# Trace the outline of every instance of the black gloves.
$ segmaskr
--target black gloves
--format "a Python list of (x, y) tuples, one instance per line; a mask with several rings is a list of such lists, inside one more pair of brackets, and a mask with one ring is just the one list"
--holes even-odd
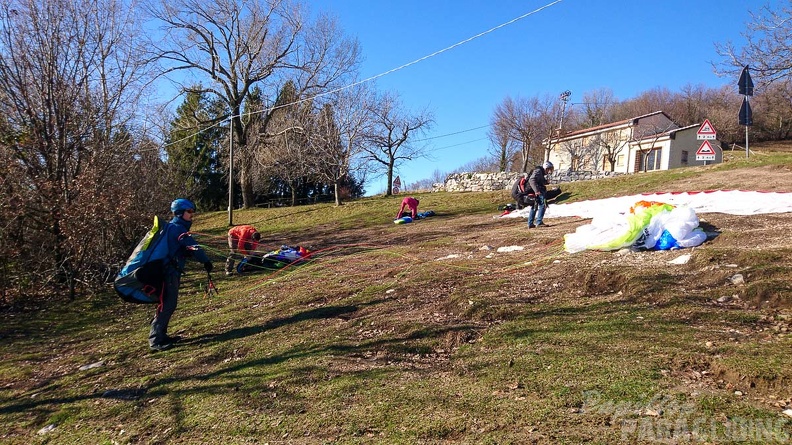
[(205, 269), (209, 274), (213, 270), (213, 266), (212, 262), (207, 262), (203, 264)]

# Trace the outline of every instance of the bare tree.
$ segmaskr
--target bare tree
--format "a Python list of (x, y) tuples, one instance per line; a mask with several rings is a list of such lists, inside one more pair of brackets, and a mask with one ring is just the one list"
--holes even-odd
[(658, 140), (665, 135), (669, 131), (679, 127), (672, 121), (650, 120), (647, 122), (636, 126), (632, 135), (632, 143), (637, 145), (637, 155), (641, 157), (641, 171), (649, 171), (649, 161), (656, 158), (652, 157), (660, 151), (655, 149)]
[(685, 126), (703, 122), (707, 117), (707, 94), (709, 90), (703, 85), (696, 85), (688, 84), (683, 86), (681, 91), (672, 102), (671, 108), (665, 110), (673, 119), (676, 122), (682, 126)]
[(537, 97), (512, 99), (508, 96), (496, 106), (491, 120), (493, 127), (508, 133), (509, 138), (519, 146), (520, 154), (520, 163), (518, 171), (527, 173), (529, 165), (541, 163), (545, 158), (545, 150), (541, 143), (544, 136), (551, 132), (548, 128), (554, 128), (553, 107), (552, 102), (548, 100), (541, 100)]
[[(247, 101), (252, 111), (250, 126), (251, 130), (250, 146), (258, 148), (247, 153), (258, 164), (257, 175), (275, 177), (288, 184), (292, 207), (297, 204), (297, 197), (299, 190), (314, 174), (316, 162), (314, 148), (309, 145), (314, 118), (313, 101), (299, 101), (295, 86), (292, 82), (288, 82), (281, 91), (271, 114), (265, 117), (257, 112), (261, 106), (258, 100)], [(266, 125), (267, 131), (262, 130)]]
[(583, 109), (580, 113), (581, 115), (581, 120), (580, 124), (584, 127), (594, 127), (615, 121), (614, 115), (615, 107), (618, 102), (615, 98), (612, 90), (605, 88), (588, 91), (582, 95), (582, 101), (581, 105)]
[(547, 95), (542, 103), (541, 101), (541, 111), (538, 116), (539, 126), (544, 129), (545, 137), (544, 155), (539, 161), (548, 160), (552, 151), (557, 147), (559, 139), (562, 135), (580, 127), (580, 119), (576, 111), (571, 109), (567, 110), (566, 101), (571, 93), (566, 91), (556, 98), (549, 98)]
[(711, 122), (717, 130), (718, 139), (729, 143), (733, 143), (744, 138), (744, 130), (739, 124), (736, 111), (734, 111), (739, 109), (742, 98), (735, 90), (732, 86), (722, 86), (721, 88), (708, 91), (706, 97), (706, 116)]
[[(163, 23), (164, 43), (152, 42), (156, 55), (165, 64), (165, 73), (177, 71), (188, 72), (208, 85), (200, 92), (208, 92), (225, 101), (229, 109), (232, 133), (243, 161), (239, 167), (243, 206), (250, 207), (254, 200), (252, 171), (252, 156), (246, 156), (250, 131), (242, 116), (243, 107), (253, 86), (258, 85), (263, 91), (264, 97), (276, 97), (281, 86), (290, 80), (296, 87), (296, 97), (305, 99), (333, 88), (358, 66), (359, 56), (358, 42), (344, 38), (335, 21), (327, 16), (321, 16), (313, 22), (307, 20), (300, 4), (284, 0), (253, 0), (241, 2), (234, 0), (163, 0), (156, 6), (151, 8), (153, 15)], [(264, 116), (258, 123), (257, 132), (267, 132), (268, 117)], [(192, 83), (182, 85), (183, 92), (191, 90)], [(272, 108), (264, 108), (261, 113), (271, 114)]]
[(572, 171), (581, 170), (585, 169), (590, 162), (589, 161), (592, 149), (591, 146), (584, 145), (578, 141), (564, 141), (559, 144), (559, 149), (569, 157), (570, 161), (570, 165), (569, 169)]
[[(133, 170), (138, 161), (131, 155), (136, 140), (131, 132), (137, 104), (146, 80), (146, 64), (135, 44), (140, 34), (135, 11), (116, 0), (16, 0), (0, 2), (0, 115), (4, 117), (2, 140), (3, 158), (10, 161), (0, 167), (4, 191), (0, 207), (10, 211), (2, 216), (11, 230), (0, 234), (5, 241), (12, 239), (21, 258), (20, 274), (28, 276), (25, 280), (47, 285), (67, 286), (69, 296), (74, 299), (77, 281), (85, 282), (90, 265), (109, 263), (118, 252), (114, 239), (118, 220), (123, 220), (136, 205), (129, 191), (139, 174)], [(95, 249), (98, 243), (106, 249)]]
[(763, 90), (762, 94), (756, 96), (752, 104), (754, 111), (754, 128), (759, 131), (756, 138), (772, 140), (784, 140), (789, 138), (792, 134), (792, 84), (785, 82), (777, 82), (766, 86)]
[(666, 88), (656, 88), (643, 92), (633, 99), (621, 102), (617, 107), (618, 111), (617, 113), (618, 119), (626, 119), (647, 114), (658, 111), (673, 109), (675, 101), (675, 94)]
[(403, 188), (403, 191), (429, 191), (433, 189), (434, 184), (444, 184), (447, 177), (448, 177), (448, 173), (440, 171), (439, 169), (435, 169), (430, 177), (409, 184)]
[(315, 129), (309, 140), (314, 148), (317, 175), (322, 179), (334, 185), (335, 205), (341, 205), (342, 192), (341, 187), (344, 180), (349, 178), (351, 174), (358, 177), (365, 176), (367, 164), (363, 160), (365, 136), (371, 133), (373, 124), (371, 111), (373, 102), (373, 92), (364, 84), (357, 84), (356, 86), (339, 91), (329, 97), (331, 103), (326, 103), (319, 114)]
[(628, 141), (621, 137), (620, 132), (606, 132), (604, 133), (598, 133), (593, 139), (592, 143), (597, 148), (596, 153), (602, 156), (596, 156), (597, 159), (602, 158), (609, 166), (611, 172), (615, 170), (617, 159), (624, 151), (628, 146)]
[(499, 171), (504, 172), (509, 169), (509, 161), (512, 159), (516, 152), (514, 141), (510, 136), (510, 129), (505, 121), (499, 120), (492, 116), (490, 124), (490, 129), (487, 134), (491, 144), (489, 152), (492, 157), (497, 163)]
[(393, 189), (394, 170), (403, 162), (416, 159), (426, 155), (425, 146), (411, 141), (411, 137), (424, 132), (430, 128), (434, 122), (432, 115), (429, 111), (422, 111), (414, 114), (404, 109), (397, 95), (392, 93), (384, 93), (378, 97), (372, 107), (372, 128), (366, 139), (366, 159), (374, 164), (387, 178), (387, 184), (386, 195), (392, 195)]
[(741, 48), (736, 48), (732, 42), (715, 43), (716, 52), (724, 59), (719, 63), (715, 64), (716, 72), (722, 75), (728, 75), (736, 79), (743, 67), (749, 65), (758, 84), (767, 84), (777, 80), (788, 81), (792, 75), (792, 1), (788, 0), (773, 5), (767, 4), (761, 7), (758, 11), (750, 13), (751, 19), (742, 35), (746, 38), (746, 44)]

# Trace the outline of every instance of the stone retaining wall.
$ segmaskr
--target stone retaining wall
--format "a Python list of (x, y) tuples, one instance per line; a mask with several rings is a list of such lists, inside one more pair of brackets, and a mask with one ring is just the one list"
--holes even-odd
[[(433, 191), (462, 192), (492, 191), (501, 190), (510, 190), (517, 178), (522, 173), (508, 172), (484, 173), (471, 173), (463, 172), (449, 175), (446, 179), (445, 183), (437, 183), (433, 184)], [(552, 184), (556, 184), (566, 182), (607, 178), (621, 175), (624, 173), (608, 172), (566, 171), (554, 172), (549, 178)]]

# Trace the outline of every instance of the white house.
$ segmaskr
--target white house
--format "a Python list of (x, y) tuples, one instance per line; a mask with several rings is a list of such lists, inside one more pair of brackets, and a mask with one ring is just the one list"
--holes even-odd
[(629, 173), (717, 163), (722, 162), (722, 151), (718, 140), (709, 140), (712, 160), (696, 160), (696, 154), (705, 142), (696, 138), (702, 124), (680, 127), (661, 111), (599, 126), (571, 132), (550, 140), (550, 149), (549, 160), (554, 163), (557, 171), (566, 170), (613, 171), (621, 173)]

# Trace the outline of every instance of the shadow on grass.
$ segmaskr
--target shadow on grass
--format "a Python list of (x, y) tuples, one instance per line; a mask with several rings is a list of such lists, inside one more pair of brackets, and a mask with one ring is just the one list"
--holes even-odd
[[(380, 339), (359, 343), (331, 341), (323, 344), (306, 343), (301, 346), (270, 356), (234, 363), (222, 368), (202, 374), (188, 374), (155, 379), (144, 385), (106, 389), (92, 393), (65, 397), (39, 397), (1, 401), (7, 405), (0, 407), (0, 414), (26, 413), (44, 418), (68, 405), (86, 401), (105, 399), (134, 403), (144, 397), (158, 398), (166, 395), (182, 397), (191, 394), (227, 394), (249, 384), (251, 377), (249, 373), (243, 376), (236, 373), (244, 370), (261, 368), (262, 375), (272, 371), (265, 367), (304, 357), (328, 354), (361, 357), (368, 351), (388, 349), (397, 354), (412, 354), (421, 352), (419, 345), (411, 348), (404, 343), (429, 338), (438, 338), (458, 332), (465, 333), (478, 326), (465, 324), (454, 326), (446, 326), (429, 329), (423, 328), (394, 338)], [(313, 309), (282, 318), (275, 319), (263, 325), (234, 329), (221, 334), (203, 336), (180, 345), (198, 344), (242, 338), (292, 323), (315, 319), (340, 317), (358, 310), (358, 306), (348, 305)], [(371, 372), (400, 372), (397, 366), (392, 370), (361, 369), (347, 371), (351, 375), (365, 375)], [(171, 384), (195, 382), (187, 388), (170, 388)], [(281, 389), (279, 398), (289, 399), (288, 390)], [(383, 300), (364, 303), (359, 306), (375, 304)], [(178, 349), (159, 354), (178, 353)], [(181, 399), (177, 398), (172, 403), (179, 405)], [(292, 403), (299, 403), (298, 397)]]
[(554, 204), (559, 203), (568, 199), (571, 198), (572, 194), (567, 192), (564, 192), (560, 194), (560, 195), (553, 199), (548, 201), (549, 203)]
[(278, 318), (272, 320), (262, 325), (244, 327), (230, 330), (226, 332), (214, 334), (205, 334), (189, 340), (179, 343), (184, 345), (199, 344), (205, 344), (243, 338), (250, 336), (255, 335), (290, 324), (315, 319), (319, 319), (338, 318), (345, 314), (349, 314), (358, 310), (358, 305), (346, 305), (344, 306), (333, 306), (316, 308), (298, 313), (288, 317)]
[[(380, 303), (389, 299), (380, 299), (356, 305), (332, 306), (322, 307), (300, 312), (288, 317), (276, 318), (262, 325), (244, 327), (217, 334), (207, 334), (181, 342), (178, 346), (197, 345), (240, 339), (291, 324), (309, 320), (341, 317), (356, 312), (359, 307), (372, 305)], [(91, 394), (57, 398), (49, 398), (40, 397), (33, 400), (19, 400), (15, 403), (0, 407), (0, 414), (17, 413), (48, 405), (61, 405), (99, 398), (122, 400), (137, 400), (153, 388), (177, 381), (189, 380), (194, 378), (201, 380), (230, 372), (230, 370), (220, 370), (204, 376), (195, 376), (163, 379), (153, 382), (145, 387), (111, 389)], [(253, 362), (254, 365), (274, 364), (285, 360), (292, 356), (302, 355), (295, 353), (291, 355), (276, 357), (271, 357)], [(303, 355), (312, 351), (304, 351)]]

